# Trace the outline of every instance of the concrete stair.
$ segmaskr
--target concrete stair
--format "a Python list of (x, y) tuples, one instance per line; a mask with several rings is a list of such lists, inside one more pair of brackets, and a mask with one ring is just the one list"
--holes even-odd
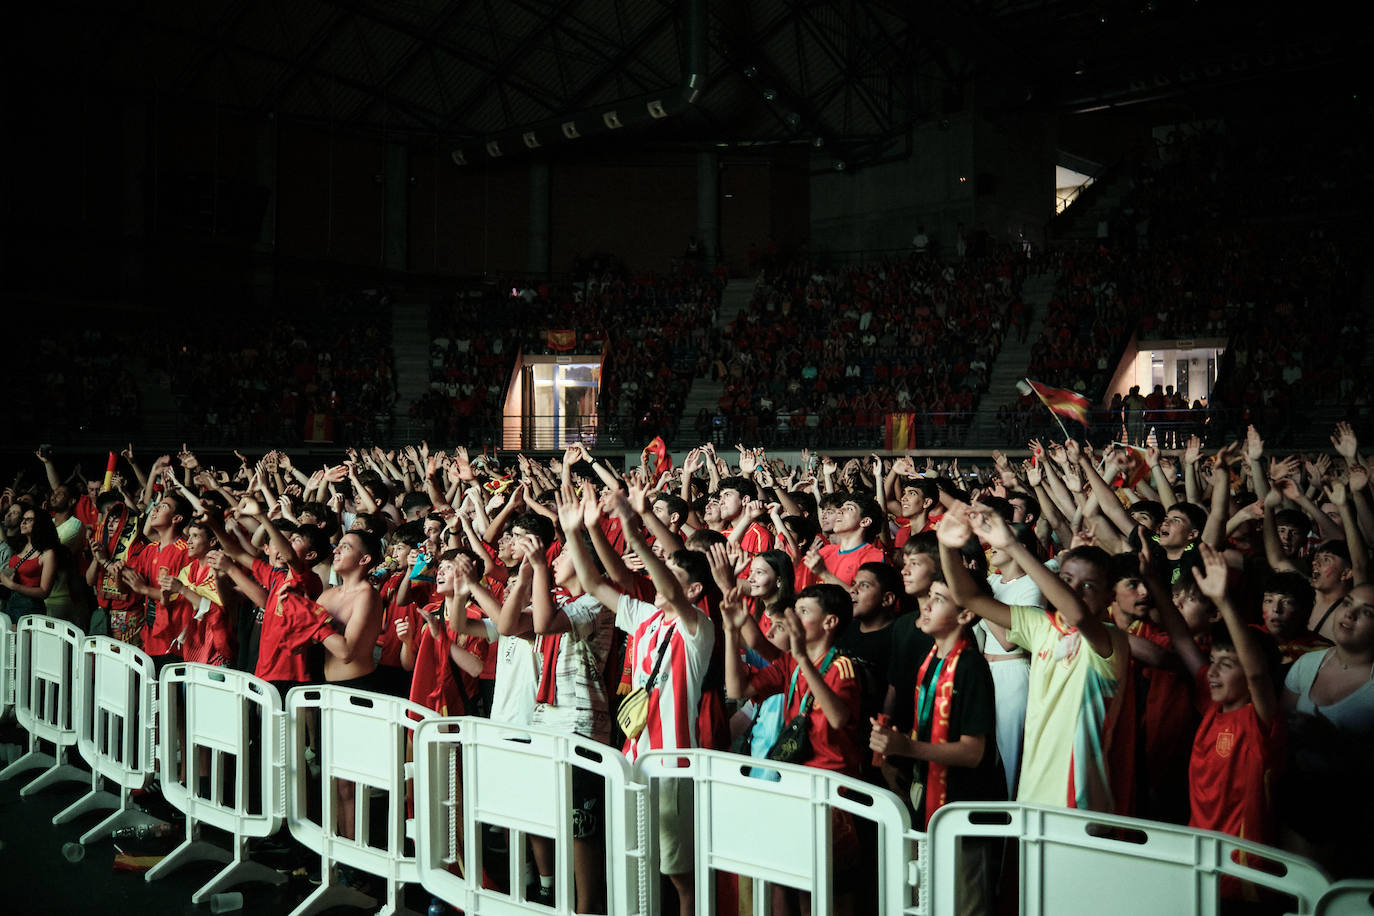
[[(696, 440), (695, 420), (702, 407), (713, 413), (724, 390), (723, 381), (713, 381), (708, 377), (694, 379), (693, 384), (686, 396), (677, 434), (672, 445), (676, 448), (689, 448), (699, 444)], [(716, 323), (718, 329), (726, 329), (748, 305), (754, 293), (756, 278), (731, 278), (723, 291)]]
[(1013, 336), (1006, 336), (997, 357), (989, 368), (989, 384), (987, 392), (982, 396), (966, 444), (1000, 446), (1005, 444), (997, 441), (999, 435), (997, 412), (1001, 406), (1018, 398), (1017, 385), (1026, 375), (1032, 348), (1043, 330), (1048, 303), (1053, 295), (1058, 274), (1043, 274), (1026, 278), (1022, 287), (1022, 298), (1029, 310), (1029, 326), (1024, 342), (1020, 342)]
[(430, 379), (430, 331), (428, 322), (429, 306), (423, 303), (393, 303), (392, 308), (392, 347), (395, 360), (397, 397), (393, 409), (395, 435), (398, 441), (418, 441), (417, 431), (410, 429), (411, 421), (408, 412), (411, 405), (428, 391)]

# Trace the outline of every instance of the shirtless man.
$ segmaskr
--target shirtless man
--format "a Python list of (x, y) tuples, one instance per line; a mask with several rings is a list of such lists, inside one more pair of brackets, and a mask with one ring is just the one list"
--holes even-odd
[(379, 594), (370, 581), (369, 572), (384, 556), (381, 540), (368, 531), (349, 531), (333, 550), (332, 570), (339, 578), (340, 584), (325, 590), (317, 600), (332, 620), (337, 631), (321, 640), (326, 652), (325, 682), (356, 689), (375, 689), (372, 680), (377, 666), (373, 651), (383, 624)]
[[(370, 581), (369, 571), (385, 556), (382, 544), (378, 536), (366, 531), (349, 531), (340, 541), (333, 551), (332, 571), (339, 577), (340, 584), (325, 590), (317, 601), (332, 620), (337, 631), (323, 638), (321, 642), (326, 651), (324, 675), (327, 683), (353, 689), (383, 692), (376, 676), (377, 663), (373, 652), (383, 623), (380, 595)], [(336, 782), (339, 834), (352, 840), (355, 832), (355, 783), (339, 778)]]

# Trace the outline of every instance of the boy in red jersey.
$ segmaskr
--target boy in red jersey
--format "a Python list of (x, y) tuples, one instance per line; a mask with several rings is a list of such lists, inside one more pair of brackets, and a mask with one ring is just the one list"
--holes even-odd
[[(788, 653), (749, 677), (743, 661), (736, 614), (722, 613), (725, 625), (726, 684), (728, 696), (736, 700), (759, 699), (784, 692), (783, 723), (788, 723), (804, 713), (807, 717), (808, 757), (793, 762), (857, 777), (861, 766), (857, 739), (862, 688), (850, 659), (838, 653), (833, 643), (852, 620), (852, 601), (847, 590), (829, 584), (811, 586), (798, 593), (794, 608), (788, 608), (775, 624), (787, 635)], [(836, 882), (836, 909), (841, 912), (853, 909), (851, 878), (858, 861), (858, 839), (852, 816), (837, 810), (832, 812), (833, 869)], [(741, 593), (737, 587), (730, 591), (730, 599), (738, 603)], [(802, 910), (809, 911), (809, 900), (803, 895)]]
[(874, 500), (861, 496), (853, 496), (845, 499), (834, 518), (833, 524), (834, 542), (806, 556), (804, 562), (818, 582), (840, 585), (847, 589), (852, 585), (858, 570), (864, 563), (885, 561), (884, 551), (876, 542), (886, 522), (886, 516)]
[(1194, 642), (1184, 621), (1171, 605), (1159, 609), (1175, 650), (1196, 680), (1195, 702), (1202, 716), (1193, 745), (1189, 771), (1191, 827), (1221, 831), (1253, 842), (1272, 843), (1274, 836), (1270, 788), (1280, 756), (1283, 727), (1269, 661), (1265, 635), (1247, 626), (1227, 595), (1228, 568), (1222, 555), (1206, 545), (1199, 546), (1203, 566), (1193, 573), (1203, 594), (1216, 603), (1225, 625), (1213, 628), (1210, 665)]
[[(717, 499), (720, 519), (725, 526), (723, 532), (728, 538), (738, 543), (745, 552), (755, 556), (772, 546), (772, 536), (759, 522), (753, 521), (746, 509), (745, 502), (758, 498), (758, 490), (754, 482), (745, 477), (727, 477), (722, 479), (714, 495)], [(742, 531), (735, 530), (742, 527)]]
[(158, 584), (163, 573), (177, 576), (188, 561), (186, 543), (180, 534), (190, 516), (190, 507), (180, 495), (164, 492), (149, 510), (143, 531), (150, 541), (136, 552), (131, 549), (129, 559), (122, 572), (123, 581), (128, 589), (146, 600), (146, 609), (140, 647), (153, 658), (159, 673), (164, 665), (179, 658), (171, 643), (182, 632), (183, 622), (173, 617), (173, 611), (165, 604)]
[(219, 666), (228, 665), (232, 656), (232, 633), (219, 592), (215, 570), (208, 557), (214, 535), (204, 522), (193, 521), (186, 526), (187, 564), (179, 573), (162, 572), (159, 579), (159, 588), (164, 602), (181, 622), (182, 628), (172, 645), (186, 661)]
[(224, 549), (218, 557), (218, 571), (231, 577), (236, 585), (254, 605), (264, 610), (255, 675), (274, 684), (282, 695), (294, 686), (310, 682), (311, 676), (304, 651), (308, 645), (331, 632), (328, 619), (319, 614), (316, 627), (302, 629), (297, 611), (302, 600), (311, 607), (324, 588), (312, 568), (320, 554), (328, 550), (323, 530), (310, 525), (292, 533), (289, 540), (262, 510), (252, 497), (242, 500), (238, 511), (244, 516), (257, 519), (268, 534), (267, 560), (256, 557), (243, 548), (237, 540), (226, 535), (213, 516), (206, 519)]

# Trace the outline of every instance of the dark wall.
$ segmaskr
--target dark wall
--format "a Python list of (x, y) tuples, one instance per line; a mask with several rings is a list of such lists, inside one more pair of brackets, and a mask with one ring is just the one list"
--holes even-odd
[(682, 254), (697, 228), (696, 159), (689, 154), (669, 154), (658, 157), (627, 157), (601, 161), (553, 161), (551, 165), (551, 266), (555, 272), (565, 270), (577, 256), (599, 251), (613, 252), (635, 269), (666, 269), (670, 257)]

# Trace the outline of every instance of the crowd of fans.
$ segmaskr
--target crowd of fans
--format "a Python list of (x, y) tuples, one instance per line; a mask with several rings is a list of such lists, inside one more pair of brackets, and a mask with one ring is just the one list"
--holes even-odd
[(75, 431), (81, 434), (120, 434), (139, 430), (143, 414), (132, 357), (140, 351), (137, 333), (107, 329), (92, 322), (74, 334), (69, 324), (44, 327), (40, 318), (38, 330), (13, 351), (11, 359), (11, 375), (16, 388), (10, 404), (15, 428), (30, 430), (34, 436), (47, 440), (68, 437)]
[(431, 389), (409, 409), (435, 436), (484, 438), (500, 428), (505, 394), (517, 354), (570, 353), (604, 355), (598, 410), (600, 430), (612, 440), (628, 441), (674, 435), (691, 381), (702, 364), (719, 306), (724, 277), (693, 262), (680, 263), (667, 273), (635, 274), (610, 255), (578, 262), (574, 281), (523, 286), (497, 281), (432, 311)]
[(1019, 290), (1030, 264), (1018, 247), (1009, 245), (983, 257), (944, 261), (922, 252), (869, 265), (823, 270), (804, 258), (763, 276), (747, 309), (737, 317), (715, 355), (716, 375), (726, 382), (715, 416), (698, 418), (699, 433), (708, 424), (721, 441), (747, 440), (792, 447), (828, 443), (843, 447), (881, 447), (889, 413), (913, 413), (924, 426), (918, 442), (933, 445), (960, 445), (988, 381), (988, 373), (1006, 333), (1023, 333), (1028, 315)]
[[(6, 614), (47, 613), (139, 646), (160, 664), (176, 659), (240, 667), (279, 687), (322, 681), (402, 696), (439, 711), (572, 732), (636, 755), (650, 749), (701, 746), (808, 765), (870, 780), (906, 800), (917, 826), (947, 802), (1008, 799), (1110, 812), (1217, 830), (1306, 853), (1338, 877), (1370, 874), (1369, 796), (1357, 787), (1374, 761), (1374, 591), (1367, 574), (1374, 505), (1356, 431), (1342, 423), (1320, 455), (1272, 457), (1253, 426), (1242, 440), (1206, 449), (1198, 438), (1139, 457), (1108, 441), (1031, 441), (1021, 464), (998, 453), (983, 470), (915, 457), (839, 461), (806, 452), (794, 467), (742, 445), (728, 461), (706, 442), (675, 468), (646, 448), (642, 466), (623, 472), (576, 445), (547, 463), (525, 454), (475, 455), (462, 448), (351, 449), (316, 469), (275, 450), (230, 472), (207, 469), (191, 450), (143, 466), (129, 448), (112, 489), (61, 475), (54, 456), (41, 450), (42, 479), (3, 492)], [(865, 828), (837, 810), (832, 823), (835, 901), (840, 911), (866, 911), (874, 877)], [(660, 817), (660, 867), (686, 913), (693, 904), (691, 825), (680, 798)], [(592, 866), (603, 827), (596, 792), (578, 787), (577, 908), (597, 912), (603, 890)], [(963, 900), (981, 913), (1008, 887), (997, 848), (966, 848)], [(534, 837), (527, 899), (551, 900), (553, 871), (546, 842)], [(619, 705), (643, 690), (644, 715), (616, 717)], [(1227, 899), (1254, 898), (1254, 888), (1226, 882)]]
[[(1332, 227), (1340, 225), (1354, 174), (1332, 166), (1355, 155), (1339, 124), (1323, 127), (1331, 135), (1320, 167), (1310, 158), (1312, 138), (1304, 135), (1300, 143), (1271, 127), (1250, 131), (1239, 125), (1218, 125), (1170, 137), (1149, 160), (1136, 164), (1128, 190), (1111, 218), (1112, 234), (1092, 246), (1054, 252), (1060, 278), (1027, 372), (1034, 379), (1084, 394), (1096, 405), (1106, 401), (1106, 387), (1132, 333), (1141, 341), (1217, 338), (1227, 343), (1218, 386), (1210, 393), (1193, 391), (1189, 408), (1220, 419), (1214, 442), (1254, 421), (1286, 438), (1319, 432), (1309, 421), (1367, 417), (1372, 393), (1363, 365), (1367, 325), (1359, 297), (1360, 273)], [(1038, 402), (1025, 399), (1003, 408), (1008, 431), (1023, 432), (1039, 410)], [(1179, 433), (1188, 433), (1195, 418), (1184, 418)]]
[(146, 354), (150, 370), (160, 373), (176, 404), (179, 429), (196, 441), (218, 446), (265, 442), (298, 443), (305, 441), (381, 441), (388, 435), (396, 393), (389, 299), (385, 293), (370, 290), (331, 297), (327, 303), (296, 305), (287, 314), (281, 308), (261, 322), (250, 321), (182, 326), (175, 335), (162, 336)]

